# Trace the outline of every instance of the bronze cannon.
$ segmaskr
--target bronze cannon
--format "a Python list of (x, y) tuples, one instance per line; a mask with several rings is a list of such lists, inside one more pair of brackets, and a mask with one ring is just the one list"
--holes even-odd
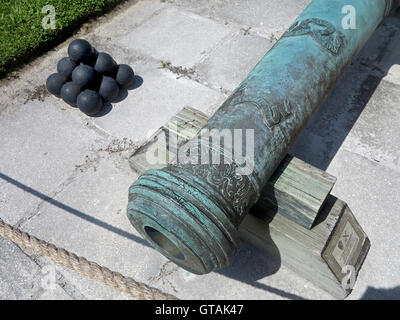
[(352, 61), (379, 24), (400, 3), (396, 0), (354, 0), (351, 4), (355, 9), (358, 25), (356, 29), (344, 27), (342, 9), (349, 1), (314, 0), (303, 12), (275, 45), (262, 59), (207, 123), (202, 131), (187, 144), (179, 149), (177, 162), (159, 170), (148, 170), (130, 187), (127, 214), (132, 224), (151, 245), (168, 258), (188, 271), (198, 274), (204, 274), (227, 266), (237, 250), (239, 242), (238, 227), (250, 209), (259, 199), (261, 190), (287, 153), (289, 149), (313, 115), (322, 104)]

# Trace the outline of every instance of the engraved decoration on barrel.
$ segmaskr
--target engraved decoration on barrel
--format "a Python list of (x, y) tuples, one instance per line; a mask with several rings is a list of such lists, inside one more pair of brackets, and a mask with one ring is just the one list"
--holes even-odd
[(312, 18), (301, 21), (297, 21), (284, 33), (282, 37), (292, 37), (296, 36), (309, 35), (325, 49), (335, 56), (339, 55), (340, 52), (344, 46), (344, 36), (342, 32), (338, 30), (329, 22), (322, 19), (315, 18)]
[(265, 126), (271, 130), (278, 125), (290, 117), (293, 113), (293, 107), (294, 103), (290, 102), (288, 98), (284, 97), (280, 102), (276, 103), (269, 101), (268, 96), (260, 95), (256, 96), (248, 94), (246, 94), (247, 84), (243, 84), (239, 86), (222, 106), (221, 109), (225, 106), (235, 106), (241, 104), (249, 106), (254, 106), (258, 111), (261, 115)]

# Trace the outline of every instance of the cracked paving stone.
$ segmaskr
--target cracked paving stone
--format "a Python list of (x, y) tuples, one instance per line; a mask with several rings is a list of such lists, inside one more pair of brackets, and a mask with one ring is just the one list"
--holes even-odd
[(14, 111), (0, 116), (0, 143), (2, 152), (0, 159), (0, 195), (1, 202), (0, 215), (4, 221), (13, 224), (30, 213), (42, 200), (31, 192), (27, 192), (28, 188), (36, 192), (51, 196), (54, 190), (68, 178), (74, 170), (75, 164), (82, 162), (84, 155), (89, 153), (92, 145), (96, 143), (100, 138), (94, 131), (88, 130), (81, 124), (62, 111), (53, 104), (54, 99), (47, 99), (43, 102), (36, 100), (14, 107)]
[(37, 264), (17, 246), (11, 242), (0, 237), (0, 299), (33, 300), (46, 299), (69, 300), (73, 298), (63, 290), (56, 282), (55, 274), (52, 276), (49, 268), (43, 268)]

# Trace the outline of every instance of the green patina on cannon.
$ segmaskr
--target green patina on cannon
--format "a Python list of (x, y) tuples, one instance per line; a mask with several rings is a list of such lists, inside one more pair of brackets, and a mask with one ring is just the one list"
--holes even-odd
[[(251, 159), (251, 172), (239, 174), (242, 164), (233, 155), (239, 151), (227, 145), (215, 146), (201, 133), (189, 142), (190, 146), (197, 145), (203, 152), (190, 158), (199, 160), (205, 149), (207, 155), (221, 155), (222, 162), (207, 164), (179, 161), (159, 170), (150, 170), (141, 175), (129, 190), (128, 217), (135, 228), (159, 251), (171, 260), (187, 270), (197, 274), (204, 274), (227, 266), (238, 248), (238, 227), (250, 209), (258, 200), (262, 189), (307, 123), (332, 90), (343, 73), (384, 17), (400, 3), (396, 0), (355, 0), (350, 3), (355, 9), (357, 22), (356, 29), (345, 29), (342, 24), (343, 17), (342, 8), (350, 4), (345, 0), (314, 0), (207, 123), (204, 129), (217, 130), (253, 129), (254, 143), (245, 143), (246, 154), (250, 146), (255, 155)], [(182, 154), (187, 156), (187, 146)]]

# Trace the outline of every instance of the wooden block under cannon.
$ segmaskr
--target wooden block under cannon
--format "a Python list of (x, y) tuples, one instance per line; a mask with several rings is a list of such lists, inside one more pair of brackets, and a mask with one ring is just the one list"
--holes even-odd
[[(288, 155), (273, 174), (262, 191), (260, 199), (243, 221), (239, 229), (242, 238), (262, 248), (274, 259), (280, 259), (283, 264), (326, 291), (336, 298), (343, 299), (349, 294), (370, 246), (369, 240), (346, 204), (329, 194), (337, 178), (294, 157)], [(149, 169), (161, 168), (176, 158), (177, 148), (195, 136), (208, 120), (208, 116), (192, 108), (184, 108), (135, 152), (129, 160), (132, 169), (140, 174)], [(166, 140), (166, 149), (157, 147), (158, 159), (166, 160), (151, 165), (146, 159), (146, 152), (153, 152), (152, 148), (161, 138)], [(168, 144), (173, 139), (177, 139), (176, 143)]]
[(257, 203), (250, 213), (246, 216), (239, 229), (241, 238), (263, 249), (274, 258), (281, 259), (283, 264), (317, 286), (323, 289), (337, 299), (344, 299), (351, 291), (355, 283), (359, 271), (370, 247), (370, 241), (355, 218), (346, 203), (333, 196), (329, 195), (320, 212), (312, 229), (308, 230), (279, 214), (271, 210), (262, 201)]

